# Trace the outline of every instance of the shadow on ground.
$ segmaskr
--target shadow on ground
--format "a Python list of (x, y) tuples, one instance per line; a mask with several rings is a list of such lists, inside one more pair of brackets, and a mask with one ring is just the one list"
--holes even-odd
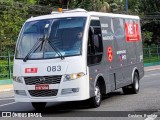
[[(89, 105), (87, 100), (83, 101), (77, 101), (71, 102), (55, 103), (48, 103), (46, 109), (43, 111), (39, 111), (42, 112), (43, 116), (47, 116), (48, 118), (48, 116), (61, 117), (67, 117), (69, 115), (70, 117), (75, 116), (81, 117), (81, 115), (83, 116), (89, 116), (87, 115), (91, 116), (89, 115), (94, 114), (96, 113), (92, 112), (97, 110), (95, 108), (91, 108)], [(123, 93), (118, 91), (119, 92), (114, 92), (107, 94), (103, 96), (103, 100), (106, 100), (116, 96), (116, 97), (124, 95)], [(67, 114), (67, 113), (71, 113), (72, 114)], [(82, 114), (83, 112), (83, 115)]]

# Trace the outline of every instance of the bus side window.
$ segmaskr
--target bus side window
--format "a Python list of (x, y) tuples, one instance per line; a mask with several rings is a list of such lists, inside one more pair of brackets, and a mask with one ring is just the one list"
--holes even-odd
[[(89, 32), (88, 45), (88, 54), (98, 54), (103, 52), (102, 40), (101, 29), (99, 28), (90, 28)], [(92, 29), (94, 30), (91, 30)]]
[(94, 47), (93, 37), (93, 33), (91, 29), (93, 28), (90, 28), (89, 31), (88, 45), (88, 55), (90, 55), (95, 54)]
[(94, 28), (94, 32), (93, 39), (94, 44), (95, 54), (98, 53), (98, 54), (103, 52), (102, 40), (101, 29), (99, 28)]
[(96, 25), (92, 23), (97, 23), (100, 21), (96, 22), (98, 21), (94, 22), (96, 21), (92, 22), (91, 20), (91, 25), (89, 29), (88, 42), (88, 65), (92, 64), (96, 64), (101, 62), (103, 51), (102, 37), (101, 33), (101, 29), (100, 24), (96, 24)]

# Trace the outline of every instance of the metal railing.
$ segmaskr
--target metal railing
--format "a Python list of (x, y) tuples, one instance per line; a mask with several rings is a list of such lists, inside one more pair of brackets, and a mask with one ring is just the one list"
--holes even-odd
[[(11, 55), (8, 51), (8, 54), (4, 56), (0, 56), (0, 79), (11, 79), (13, 75), (13, 61), (14, 55)], [(153, 47), (144, 47), (143, 49), (144, 63), (159, 62), (160, 62), (160, 46), (155, 46)]]
[(148, 45), (148, 47), (144, 47), (143, 49), (144, 63), (158, 62), (160, 62), (160, 46), (149, 47)]
[(0, 79), (11, 79), (13, 74), (13, 61), (14, 55), (10, 55), (9, 51), (8, 54), (5, 56), (0, 56)]

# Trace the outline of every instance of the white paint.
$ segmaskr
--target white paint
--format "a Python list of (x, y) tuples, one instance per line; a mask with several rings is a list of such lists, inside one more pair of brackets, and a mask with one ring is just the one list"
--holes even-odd
[(143, 55), (140, 55), (140, 61), (144, 60), (143, 59)]
[(0, 105), (0, 107), (7, 106), (5, 105), (10, 105), (18, 102), (13, 102), (9, 103)]
[(141, 19), (137, 16), (130, 15), (118, 14), (108, 13), (98, 12), (94, 12), (80, 11), (71, 11), (67, 12), (60, 12), (56, 14), (42, 15), (44, 16), (33, 17), (28, 19), (27, 22), (32, 21), (46, 19), (58, 18), (71, 17), (80, 17), (84, 16), (82, 17), (95, 16), (106, 16), (116, 18), (124, 18), (137, 19)]
[(125, 54), (126, 52), (126, 50), (120, 50), (122, 51), (117, 51), (117, 54)]
[(155, 120), (156, 118), (149, 117), (144, 120)]
[(160, 74), (149, 74), (151, 75), (146, 75), (143, 77), (150, 77), (155, 76), (159, 76)]
[(107, 30), (102, 30), (102, 34), (107, 34), (108, 33)]
[(10, 89), (4, 89), (0, 90), (0, 92), (5, 92), (13, 90), (13, 88), (8, 88)]
[(114, 38), (111, 34), (111, 36), (103, 36), (103, 40), (114, 40)]
[(150, 69), (146, 69), (143, 71), (151, 71), (156, 70), (160, 70), (160, 68), (152, 68)]
[(0, 99), (0, 101), (3, 100), (10, 100), (15, 98), (2, 98), (4, 99)]
[(71, 12), (69, 13), (78, 12), (88, 12), (84, 9), (78, 8), (71, 10), (66, 9), (68, 10), (63, 10), (63, 13), (68, 13)]
[(121, 58), (122, 56), (122, 60), (126, 60), (127, 59), (126, 55), (122, 55)]
[(99, 17), (96, 17), (92, 16), (91, 19), (94, 20), (99, 20)]
[(132, 35), (134, 33), (133, 30), (133, 26), (134, 25), (130, 24), (128, 26), (128, 34)]
[(101, 27), (107, 27), (108, 29), (108, 24), (101, 24)]
[(49, 26), (49, 24), (47, 24), (46, 23), (45, 28), (48, 28)]

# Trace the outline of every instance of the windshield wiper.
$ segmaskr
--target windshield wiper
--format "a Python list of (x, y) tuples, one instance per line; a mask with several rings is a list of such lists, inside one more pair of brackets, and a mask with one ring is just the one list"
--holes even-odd
[[(40, 46), (41, 45), (41, 50), (42, 48), (42, 46), (45, 40), (46, 39), (42, 38), (38, 39), (38, 40), (31, 49), (28, 53), (23, 60), (25, 63), (31, 54), (32, 53), (36, 51)], [(37, 46), (38, 44), (39, 44), (38, 48)], [(41, 44), (40, 44), (39, 43), (41, 42)]]
[[(45, 41), (49, 41), (48, 42), (50, 45), (58, 55), (58, 57), (59, 55), (62, 61), (64, 58), (64, 57), (61, 53), (51, 42), (51, 41), (48, 40), (44, 38), (40, 38), (34, 45), (28, 53), (23, 60), (25, 63), (31, 54), (32, 53), (34, 53), (41, 45), (41, 50)], [(38, 43), (42, 42), (41, 43), (41, 44)], [(39, 45), (39, 46), (36, 45), (40, 44)]]
[(58, 49), (54, 46), (50, 40), (48, 40), (48, 42), (50, 45), (59, 56), (60, 56), (61, 60), (65, 59), (64, 58), (64, 57)]

